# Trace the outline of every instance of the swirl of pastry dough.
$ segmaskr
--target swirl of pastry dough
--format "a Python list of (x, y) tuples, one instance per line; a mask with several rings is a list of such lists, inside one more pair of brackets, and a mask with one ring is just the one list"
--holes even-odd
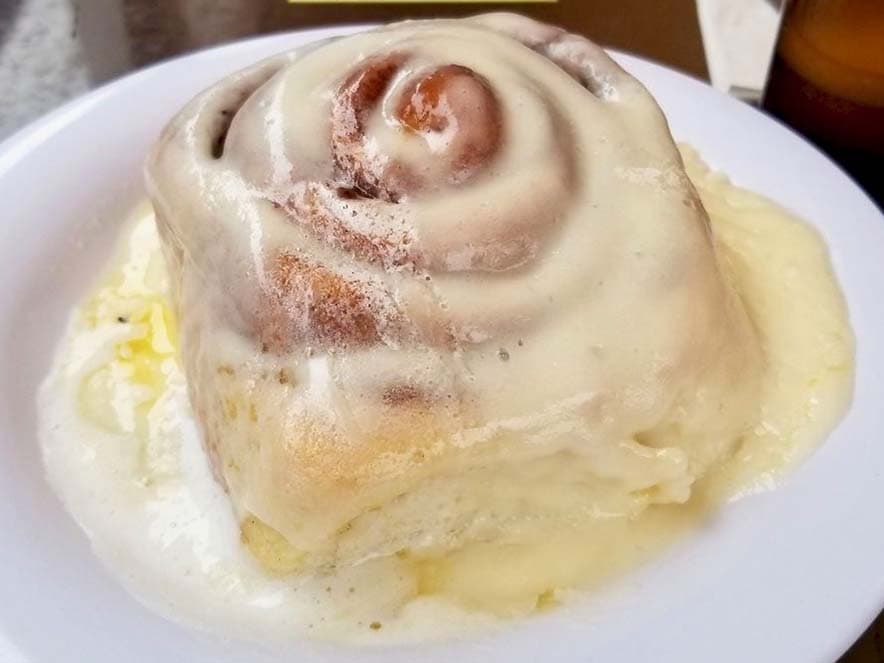
[[(477, 319), (475, 305), (464, 305), (425, 284), (437, 274), (516, 271), (532, 261), (550, 235), (580, 212), (582, 191), (575, 183), (584, 168), (573, 126), (579, 119), (558, 103), (544, 81), (551, 71), (523, 71), (516, 63), (464, 48), (463, 64), (450, 62), (450, 49), (460, 41), (472, 42), (483, 32), (474, 28), (475, 35), (439, 36), (427, 43), (417, 34), (368, 54), (351, 53), (358, 61), (333, 83), (323, 80), (326, 112), (294, 124), (299, 111), (280, 107), (287, 85), (312, 72), (307, 64), (326, 49), (273, 60), (233, 80), (202, 109), (193, 136), (222, 163), (236, 164), (244, 178), (237, 184), (258, 190), (286, 222), (304, 231), (305, 238), (276, 252), (264, 250), (254, 256), (263, 296), (241, 291), (242, 311), (264, 346), (283, 352), (303, 342), (314, 348), (400, 342), (417, 336), (455, 344), (486, 337), (502, 325), (512, 325), (541, 313), (546, 292), (517, 304), (504, 297), (497, 315), (482, 303), (485, 315)], [(598, 48), (559, 30), (511, 18), (490, 23), (561, 64), (584, 87), (582, 104), (602, 105), (634, 83)], [(325, 260), (304, 245), (314, 241), (346, 253), (345, 260)], [(204, 171), (218, 165), (202, 162), (197, 168)], [(477, 29), (490, 19), (475, 20)]]
[[(218, 84), (191, 102), (164, 132), (148, 164), (148, 181), (176, 291), (190, 392), (211, 458), (240, 512), (254, 514), (318, 559), (366, 557), (423, 541), (460, 541), (522, 516), (538, 522), (550, 514), (542, 499), (488, 497), (486, 471), (516, 487), (554, 461), (658, 501), (684, 500), (695, 477), (735, 444), (754, 412), (758, 362), (756, 343), (741, 304), (721, 272), (704, 211), (687, 177), (661, 111), (647, 91), (594, 44), (563, 31), (512, 15), (489, 15), (466, 20), (403, 23), (313, 46), (263, 62)], [(445, 525), (414, 519), (414, 509), (434, 491), (463, 505)], [(356, 526), (390, 502), (390, 529)]]
[[(500, 86), (470, 67), (459, 64), (436, 64), (434, 55), (414, 46), (364, 58), (333, 92), (329, 146), (332, 163), (331, 177), (303, 178), (279, 204), (291, 221), (360, 262), (398, 271), (399, 279), (426, 280), (436, 273), (483, 271), (498, 272), (516, 269), (530, 260), (574, 202), (575, 146), (561, 139), (568, 134), (568, 120), (557, 107), (525, 84)], [(314, 308), (304, 329), (261, 321), (265, 341), (272, 347), (289, 348), (287, 340), (309, 338), (318, 345), (380, 342), (379, 323), (389, 332), (394, 328), (447, 341), (464, 342), (475, 336), (475, 324), (462, 325), (457, 309), (441, 308), (433, 302), (388, 302), (364, 282), (339, 278), (332, 287), (326, 265), (313, 265), (286, 253), (281, 257), (274, 291), (277, 307), (272, 301), (263, 308), (293, 310), (292, 301), (304, 301), (304, 288), (311, 293)], [(352, 310), (362, 310), (349, 335), (341, 325), (342, 316), (325, 314), (344, 292)], [(426, 300), (429, 292), (397, 285), (394, 290)], [(397, 315), (371, 324), (371, 309)], [(502, 311), (501, 322), (512, 322), (520, 311)], [(532, 188), (530, 199), (504, 193)], [(519, 141), (522, 145), (504, 150), (504, 141)], [(292, 317), (285, 312), (272, 316), (275, 321)], [(293, 281), (290, 277), (294, 270), (306, 276)], [(426, 309), (434, 309), (432, 321), (422, 314)], [(319, 281), (305, 275), (314, 271)]]

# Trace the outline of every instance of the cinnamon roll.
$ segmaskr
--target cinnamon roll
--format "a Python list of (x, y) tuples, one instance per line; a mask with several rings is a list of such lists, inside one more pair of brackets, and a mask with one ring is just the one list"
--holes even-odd
[(189, 392), (212, 466), (244, 524), (244, 538), (286, 547), (283, 571), (349, 563), (405, 551), (444, 552), (476, 540), (514, 542), (580, 523), (595, 514), (688, 499), (694, 480), (733, 450), (757, 417), (761, 351), (664, 119), (651, 95), (594, 43), (512, 14), (469, 19), (401, 23), (283, 54), (230, 77), (197, 97), (167, 126), (147, 165), (147, 180), (174, 286)]

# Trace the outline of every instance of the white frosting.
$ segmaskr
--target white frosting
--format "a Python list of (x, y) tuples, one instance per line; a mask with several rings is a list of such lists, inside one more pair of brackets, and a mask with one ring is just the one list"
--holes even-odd
[[(253, 513), (306, 554), (305, 564), (350, 563), (403, 550), (448, 550), (476, 540), (512, 540), (571, 525), (596, 508), (633, 513), (652, 502), (685, 501), (697, 476), (732, 451), (757, 418), (761, 358), (753, 330), (717, 259), (706, 218), (657, 105), (644, 88), (591, 43), (518, 17), (494, 16), (474, 20), (403, 23), (272, 59), (213, 87), (188, 105), (166, 130), (148, 164), (148, 181), (172, 274), (190, 393), (212, 459), (241, 518)], [(500, 110), (502, 143), (475, 173), (459, 172), (437, 160), (468, 129), (452, 124), (422, 140), (395, 118), (397, 103), (415, 74), (454, 63), (485, 80)], [(331, 126), (349, 76), (379, 60), (405, 54), (405, 60), (365, 122), (358, 153), (373, 173), (399, 162), (431, 183), (391, 201), (381, 196), (341, 197), (334, 141), (353, 127)], [(345, 332), (321, 333), (329, 286), (314, 279), (318, 270), (357, 293), (331, 302), (333, 321), (376, 328), (372, 342), (350, 342)], [(295, 256), (314, 271), (287, 276), (281, 293), (279, 255)], [(567, 507), (543, 498), (557, 481), (574, 482)], [(222, 131), (222, 111), (235, 113), (219, 158), (212, 148)], [(267, 329), (280, 330), (279, 347), (266, 348)], [(384, 400), (399, 388), (412, 402)], [(356, 235), (366, 240), (361, 248), (347, 243)], [(547, 472), (565, 461), (565, 475)], [(519, 500), (512, 491), (529, 485)]]

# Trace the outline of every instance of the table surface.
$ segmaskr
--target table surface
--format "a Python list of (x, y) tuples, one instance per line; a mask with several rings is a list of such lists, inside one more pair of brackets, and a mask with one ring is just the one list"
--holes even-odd
[(841, 658), (839, 663), (880, 663), (884, 662), (884, 613), (877, 618), (877, 619), (851, 649)]

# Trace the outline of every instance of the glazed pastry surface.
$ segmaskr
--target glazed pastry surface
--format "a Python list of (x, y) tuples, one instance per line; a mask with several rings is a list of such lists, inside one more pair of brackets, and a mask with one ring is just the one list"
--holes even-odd
[(664, 119), (652, 96), (598, 47), (584, 39), (515, 16), (491, 15), (468, 20), (402, 23), (278, 56), (219, 83), (190, 103), (166, 129), (147, 166), (148, 183), (171, 276), (189, 393), (210, 460), (241, 521), (280, 535), (289, 544), (292, 570), (358, 562), (403, 551), (442, 553), (475, 541), (515, 542), (576, 527), (601, 512), (633, 515), (652, 503), (685, 502), (697, 477), (732, 452), (757, 420), (763, 359), (759, 344)]

